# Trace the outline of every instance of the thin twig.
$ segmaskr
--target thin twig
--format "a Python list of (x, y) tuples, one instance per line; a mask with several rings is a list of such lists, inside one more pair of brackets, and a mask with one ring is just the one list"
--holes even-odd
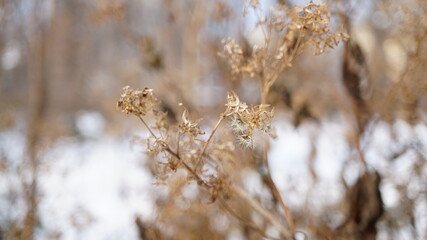
[(151, 129), (143, 119), (141, 116), (138, 116), (138, 117), (142, 122), (153, 137), (157, 139), (157, 137)]
[(289, 209), (285, 203), (277, 187), (272, 179), (269, 167), (267, 167), (267, 180), (269, 187), (271, 190), (276, 200), (277, 199), (278, 200), (281, 206), (284, 211), (285, 217), (288, 224), (290, 230), (293, 232), (295, 231), (295, 225), (293, 220), (292, 215)]
[[(300, 44), (304, 34), (304, 30), (301, 30), (299, 33), (296, 45), (295, 46), (294, 51), (293, 51), (290, 59), (289, 62), (292, 62), (296, 56), (299, 50)], [(283, 71), (283, 69), (280, 70)]]
[(196, 161), (196, 165), (195, 169), (197, 170), (201, 161), (202, 157), (205, 152), (207, 148), (207, 147), (216, 131), (221, 123), (225, 117), (224, 113), (223, 115), (222, 113), (218, 121), (214, 127), (208, 139), (203, 146), (203, 147)]
[(208, 183), (201, 178), (191, 167), (172, 150), (168, 147), (170, 146), (166, 146), (165, 152), (166, 151), (174, 157), (178, 159), (184, 166), (196, 179), (199, 184), (209, 188), (210, 188), (214, 187)]
[(181, 133), (179, 130), (177, 138), (177, 148), (176, 152), (179, 157), (180, 146), (180, 143)]
[[(277, 199), (281, 206), (284, 212), (287, 223), (291, 232), (294, 233), (295, 229), (295, 225), (293, 220), (292, 215), (289, 209), (285, 203), (280, 193), (271, 176), (271, 173), (268, 161), (268, 154), (269, 144), (268, 139), (264, 139), (263, 156), (263, 160), (266, 166), (267, 172), (267, 176), (266, 174), (268, 186), (272, 192), (274, 196), (275, 199)], [(266, 101), (270, 87), (272, 84), (267, 83), (266, 87), (265, 84), (261, 90), (261, 103), (266, 105)]]

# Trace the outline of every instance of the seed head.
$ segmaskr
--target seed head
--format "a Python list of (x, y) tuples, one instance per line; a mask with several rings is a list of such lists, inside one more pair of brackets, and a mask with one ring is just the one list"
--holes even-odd
[(227, 99), (227, 109), (224, 114), (226, 116), (230, 116), (230, 126), (232, 131), (236, 136), (237, 142), (244, 148), (252, 148), (254, 144), (254, 139), (253, 137), (255, 133), (260, 132), (266, 134), (271, 134), (271, 122), (274, 115), (274, 109), (270, 109), (270, 106), (266, 104), (262, 104), (254, 106), (249, 106), (245, 103), (240, 101), (236, 93), (229, 91)]
[(188, 116), (188, 112), (185, 108), (184, 111), (182, 115), (182, 122), (179, 126), (180, 130), (182, 133), (186, 133), (193, 137), (197, 137), (199, 135), (203, 135), (204, 133), (200, 128), (198, 125), (198, 124), (200, 121), (200, 119), (195, 121), (191, 121)]
[(254, 138), (250, 135), (237, 135), (236, 138), (238, 144), (244, 149), (253, 148), (254, 146)]
[(120, 100), (117, 103), (117, 107), (121, 109), (121, 111), (128, 114), (132, 114), (138, 116), (144, 116), (148, 113), (153, 111), (153, 109), (159, 105), (159, 102), (153, 93), (153, 90), (148, 88), (134, 90), (128, 86), (123, 88), (124, 92), (121, 96)]

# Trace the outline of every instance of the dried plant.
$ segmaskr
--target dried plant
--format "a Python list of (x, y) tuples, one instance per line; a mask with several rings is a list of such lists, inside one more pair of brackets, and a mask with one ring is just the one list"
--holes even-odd
[[(238, 186), (232, 184), (229, 180), (232, 176), (233, 172), (224, 171), (224, 168), (219, 161), (216, 163), (210, 153), (206, 152), (207, 148), (220, 124), (226, 117), (233, 116), (233, 119), (238, 118), (240, 122), (238, 127), (232, 124), (233, 132), (237, 135), (238, 141), (243, 147), (252, 147), (252, 141), (247, 139), (253, 137), (254, 132), (258, 130), (267, 133), (270, 131), (271, 119), (273, 115), (272, 111), (267, 111), (267, 106), (263, 105), (248, 107), (245, 103), (241, 102), (238, 97), (234, 92), (229, 92), (225, 111), (221, 115), (216, 125), (209, 136), (207, 142), (196, 138), (203, 133), (198, 125), (198, 121), (189, 121), (187, 109), (183, 110), (182, 121), (178, 126), (170, 126), (165, 123), (164, 118), (165, 114), (156, 108), (159, 103), (153, 93), (152, 89), (133, 90), (129, 87), (125, 87), (122, 95), (117, 105), (119, 109), (126, 113), (130, 113), (138, 117), (146, 127), (151, 136), (147, 142), (147, 150), (152, 154), (157, 155), (161, 154), (161, 158), (157, 162), (158, 175), (159, 179), (165, 180), (180, 169), (188, 171), (188, 181), (195, 181), (198, 185), (206, 190), (211, 194), (210, 199), (212, 202), (219, 198), (223, 201), (230, 197), (229, 194), (235, 194), (243, 199), (257, 211), (278, 228), (284, 237), (288, 238), (292, 235), (288, 229), (284, 228), (274, 215), (262, 207), (259, 203), (252, 199)], [(147, 114), (152, 114), (156, 119), (156, 126), (150, 127), (144, 119)], [(215, 162), (216, 164), (215, 168), (211, 169), (210, 162)], [(211, 148), (222, 148), (222, 145), (218, 145)], [(240, 132), (237, 128), (246, 128)], [(174, 145), (176, 150), (172, 149)]]
[[(236, 78), (244, 74), (260, 79), (262, 100), (259, 105), (251, 106), (240, 100), (236, 92), (230, 91), (227, 96), (226, 109), (220, 115), (216, 124), (206, 140), (199, 139), (203, 132), (199, 126), (200, 120), (190, 121), (187, 109), (183, 110), (181, 122), (176, 126), (170, 126), (163, 121), (166, 113), (162, 113), (158, 108), (159, 104), (151, 89), (134, 90), (126, 86), (117, 105), (123, 112), (137, 116), (147, 128), (151, 136), (147, 142), (147, 148), (150, 153), (162, 156), (157, 160), (156, 165), (158, 179), (167, 182), (170, 177), (180, 169), (185, 170), (188, 174), (188, 180), (196, 182), (199, 186), (208, 191), (212, 202), (218, 199), (227, 206), (227, 199), (238, 197), (244, 200), (254, 209), (278, 229), (282, 237), (288, 239), (293, 238), (295, 231), (294, 223), (290, 212), (273, 181), (269, 170), (267, 153), (268, 149), (268, 139), (260, 135), (265, 135), (275, 136), (271, 125), (275, 110), (265, 101), (271, 86), (285, 69), (291, 67), (296, 58), (306, 46), (311, 45), (316, 48), (316, 54), (322, 54), (327, 47), (332, 48), (348, 38), (347, 34), (341, 32), (333, 34), (329, 29), (329, 22), (330, 16), (326, 4), (317, 4), (311, 3), (304, 7), (287, 8), (282, 6), (272, 9), (268, 17), (259, 17), (259, 26), (263, 30), (265, 42), (263, 46), (253, 46), (251, 55), (244, 53), (242, 47), (230, 38), (223, 40), (224, 49), (220, 56), (227, 59), (231, 69), (231, 73)], [(225, 166), (224, 161), (215, 157), (214, 149), (221, 148), (221, 144), (229, 144), (225, 141), (213, 142), (213, 137), (222, 122), (225, 118), (229, 119), (231, 131), (236, 137), (229, 150), (236, 152), (235, 144), (239, 144), (242, 149), (247, 149), (257, 155), (260, 149), (263, 156), (259, 163), (266, 167), (265, 181), (274, 198), (282, 206), (287, 225), (283, 225), (275, 215), (246, 193), (235, 180), (235, 172)], [(265, 231), (259, 227), (242, 219), (232, 208), (224, 207), (227, 211), (253, 228), (266, 237)], [(144, 118), (150, 112), (156, 119), (156, 125), (151, 128)], [(252, 10), (257, 13), (259, 6), (258, 1), (252, 1), (248, 4)], [(235, 166), (242, 164), (235, 154), (231, 160)], [(255, 139), (262, 140), (260, 148), (255, 147)], [(221, 139), (228, 139), (227, 135), (223, 133)]]
[[(121, 1), (113, 0), (79, 1), (50, 1), (1, 0), (0, 36), (0, 240), (56, 239), (92, 236), (93, 221), (102, 225), (108, 220), (108, 228), (97, 228), (100, 235), (128, 231), (128, 236), (138, 237), (131, 231), (138, 230), (140, 239), (249, 239), (351, 239), (427, 239), (425, 208), (426, 204), (426, 137), (427, 82), (425, 78), (427, 66), (427, 4), (426, 0), (332, 1), (305, 1), (305, 5), (296, 7), (296, 1), (223, 0), (211, 1), (195, 0), (177, 1), (165, 0)], [(90, 168), (90, 176), (96, 176), (110, 166), (101, 155), (85, 153), (99, 150), (90, 146), (106, 144), (104, 139), (115, 145), (109, 150), (116, 151), (121, 173), (102, 183), (110, 194), (117, 194), (130, 203), (126, 213), (119, 205), (100, 204), (96, 207), (109, 206), (96, 212), (93, 202), (74, 193), (88, 190), (93, 179), (84, 177), (77, 180), (86, 182), (68, 191), (68, 183), (87, 171), (86, 164), (96, 160), (100, 164)], [(126, 169), (137, 164), (124, 158), (121, 135), (139, 129), (111, 107), (121, 87), (127, 85), (142, 89), (124, 88), (116, 108), (140, 123), (147, 136), (135, 136), (132, 141), (133, 150), (144, 150), (143, 169)], [(122, 225), (112, 226), (107, 214), (119, 211), (134, 219), (134, 230), (124, 230)], [(145, 198), (128, 194), (139, 182), (133, 178), (135, 171), (141, 172), (141, 179), (150, 178), (156, 186), (135, 190)], [(83, 123), (80, 118), (82, 110), (94, 113), (100, 118)], [(85, 212), (65, 206), (76, 202), (85, 208)], [(107, 202), (116, 198), (97, 193)], [(138, 212), (150, 203), (150, 213)], [(62, 164), (76, 159), (84, 164)], [(104, 128), (93, 122), (108, 122)], [(52, 199), (60, 205), (50, 206)]]
[(324, 53), (327, 48), (332, 48), (338, 45), (341, 41), (345, 41), (350, 37), (344, 32), (335, 33), (330, 31), (329, 25), (330, 19), (330, 13), (326, 4), (318, 4), (310, 3), (303, 7), (295, 7), (289, 8), (284, 5), (280, 5), (276, 8), (272, 8), (267, 16), (260, 16), (259, 1), (250, 1), (246, 11), (253, 10), (258, 18), (257, 27), (262, 29), (264, 41), (262, 45), (254, 45), (249, 54), (244, 52), (242, 47), (231, 38), (227, 38), (222, 41), (224, 48), (220, 55), (228, 60), (232, 73), (236, 79), (243, 74), (247, 74), (251, 77), (258, 77), (261, 81), (263, 99), (267, 96), (270, 88), (279, 77), (284, 70), (292, 66), (297, 56), (302, 53), (305, 47), (310, 45), (316, 48), (315, 54), (319, 54)]

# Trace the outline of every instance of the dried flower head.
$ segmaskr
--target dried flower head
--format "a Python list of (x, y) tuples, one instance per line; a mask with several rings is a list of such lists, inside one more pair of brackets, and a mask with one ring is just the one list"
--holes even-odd
[(228, 59), (228, 62), (231, 68), (232, 75), (235, 76), (243, 72), (243, 68), (245, 65), (245, 58), (243, 54), (243, 50), (241, 46), (235, 42), (235, 40), (231, 38), (227, 38), (222, 40), (222, 44), (224, 45), (223, 50), (223, 52), (219, 53), (219, 56), (223, 57)]
[(240, 102), (240, 100), (235, 92), (231, 91), (232, 92), (228, 92), (227, 97), (227, 104), (224, 105), (227, 106), (225, 113), (226, 116), (229, 116), (233, 114), (245, 111), (248, 107), (245, 102)]
[(185, 133), (188, 134), (193, 137), (197, 137), (199, 135), (203, 135), (204, 133), (198, 125), (198, 124), (201, 120), (201, 119), (194, 121), (194, 122), (189, 119), (188, 114), (188, 112), (185, 108), (182, 115), (182, 122), (179, 126), (181, 133)]
[(116, 106), (121, 109), (121, 111), (128, 114), (132, 114), (138, 116), (144, 116), (148, 113), (153, 111), (159, 104), (159, 102), (153, 93), (153, 90), (148, 88), (134, 90), (128, 86), (123, 88), (124, 92), (121, 97)]
[[(320, 54), (324, 52), (327, 47), (332, 48), (338, 45), (341, 41), (345, 41), (348, 39), (348, 35), (342, 32), (334, 33), (329, 29), (330, 13), (326, 4), (318, 4), (310, 3), (303, 7), (295, 7), (287, 11), (281, 8), (277, 8), (273, 11), (272, 16), (276, 16), (269, 21), (269, 27), (283, 34), (282, 42), (276, 54), (276, 59), (282, 59), (288, 55), (293, 60), (293, 55), (292, 51), (302, 47), (307, 44), (310, 44), (316, 47), (316, 54)], [(291, 17), (288, 22), (280, 16), (283, 16), (283, 11), (286, 11), (285, 15)]]
[(243, 148), (249, 148), (253, 147), (254, 143), (254, 133), (260, 132), (266, 134), (271, 134), (271, 122), (274, 115), (274, 109), (270, 110), (270, 106), (266, 104), (262, 104), (254, 106), (247, 106), (247, 103), (241, 102), (236, 93), (232, 92), (229, 92), (228, 95), (227, 109), (224, 116), (231, 116), (230, 126), (234, 134), (236, 135), (237, 141)]
[(252, 148), (254, 147), (254, 142), (255, 144), (254, 138), (250, 135), (243, 134), (241, 135), (236, 135), (236, 140), (237, 142), (243, 149)]
[(250, 129), (249, 128), (248, 124), (247, 124), (241, 120), (240, 116), (237, 114), (232, 114), (231, 117), (230, 125), (233, 132), (234, 133), (239, 135), (243, 135), (248, 133)]
[(222, 42), (224, 47), (219, 56), (227, 59), (234, 79), (243, 74), (247, 74), (251, 77), (257, 76), (269, 85), (274, 82), (283, 70), (291, 66), (296, 58), (308, 44), (316, 48), (316, 54), (324, 53), (326, 48), (332, 48), (338, 45), (341, 41), (345, 41), (350, 37), (345, 33), (341, 32), (335, 33), (329, 29), (330, 17), (330, 12), (326, 4), (315, 4), (311, 2), (307, 5), (303, 7), (296, 6), (291, 8), (281, 5), (271, 9), (267, 16), (259, 16), (260, 6), (259, 1), (249, 1), (246, 5), (255, 12), (258, 18), (257, 27), (261, 28), (264, 36), (264, 44), (261, 46), (254, 45), (250, 53), (244, 52), (242, 47), (234, 40), (230, 38), (224, 39)]

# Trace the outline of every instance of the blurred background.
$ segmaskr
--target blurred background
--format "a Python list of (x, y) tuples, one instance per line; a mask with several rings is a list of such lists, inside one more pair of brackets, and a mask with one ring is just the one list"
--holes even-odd
[[(137, 118), (127, 117), (115, 108), (124, 86), (153, 88), (172, 119), (181, 115), (180, 102), (202, 119), (201, 126), (208, 132), (224, 108), (227, 90), (235, 90), (243, 100), (251, 104), (260, 103), (258, 82), (248, 77), (239, 81), (233, 80), (227, 62), (216, 54), (222, 50), (221, 39), (231, 36), (245, 48), (263, 42), (254, 14), (243, 15), (246, 1), (220, 0), (212, 1), (190, 0), (93, 0), (0, 0), (0, 239), (149, 239), (143, 230), (157, 222), (168, 194), (167, 186), (154, 186), (154, 174), (145, 155), (145, 145), (132, 140), (134, 136), (146, 137), (147, 133)], [(328, 1), (332, 12), (331, 24), (344, 25), (352, 40), (316, 57), (308, 48), (273, 86), (268, 101), (277, 108), (274, 123), (278, 137), (271, 140), (270, 161), (273, 178), (293, 213), (298, 229), (305, 232), (310, 239), (363, 239), (336, 235), (340, 230), (372, 226), (376, 229), (372, 239), (427, 239), (427, 233), (427, 100), (427, 3), (422, 0)], [(165, 236), (151, 239), (261, 239), (246, 233), (236, 220), (226, 215), (204, 216), (203, 220), (178, 228), (178, 216), (194, 217), (190, 215), (179, 215), (155, 227)], [(247, 169), (242, 174), (243, 184), (252, 195), (261, 196), (265, 193), (257, 171)], [(265, 15), (271, 5), (303, 6), (310, 1), (269, 1), (260, 1)], [(196, 186), (191, 184), (181, 190), (184, 199), (193, 199)], [(369, 174), (362, 172), (359, 157), (366, 162)], [(178, 204), (175, 208), (188, 211), (188, 207)], [(346, 227), (349, 220), (358, 226)], [(198, 218), (205, 213), (191, 212)], [(188, 235), (178, 235), (182, 229)]]

